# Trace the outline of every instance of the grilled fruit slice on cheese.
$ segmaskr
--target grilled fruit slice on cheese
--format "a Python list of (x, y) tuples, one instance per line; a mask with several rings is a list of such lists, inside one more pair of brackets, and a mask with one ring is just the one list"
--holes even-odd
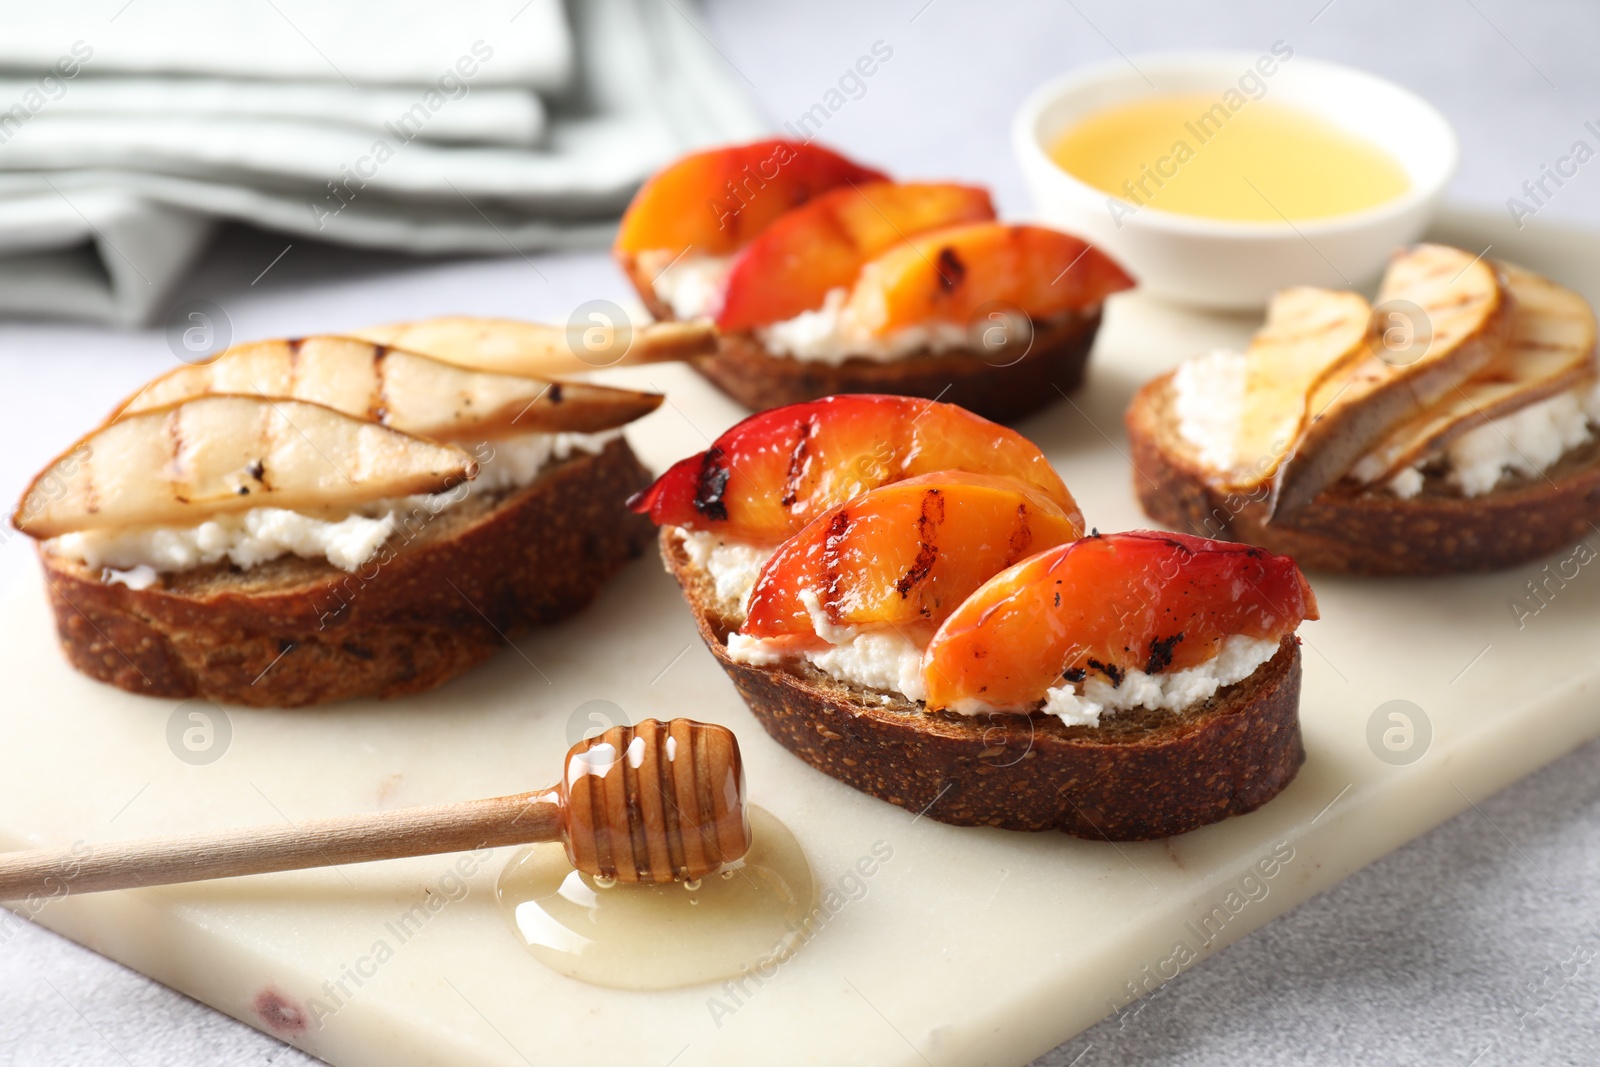
[(1085, 538), (1040, 553), (997, 574), (960, 605), (940, 626), (925, 654), (924, 677), (929, 708), (1030, 710), (1064, 679), (1079, 681), (1098, 673), (1118, 687), (1131, 669), (1153, 674), (1198, 666), (1217, 655), (1225, 638), (1235, 634), (1280, 641), (1304, 620), (1318, 618), (1315, 596), (1293, 560), (1249, 546), (1165, 532), (1133, 531)]
[(416, 354), (343, 337), (312, 337), (299, 340), (272, 340), (235, 346), (208, 363), (177, 368), (147, 385), (119, 408), (113, 419), (215, 393), (292, 398), (317, 403), (409, 433), (446, 440), (480, 440), (528, 432), (595, 432), (626, 424), (660, 406), (659, 395), (578, 383), (554, 383), (536, 378), (474, 371)]
[(865, 336), (881, 337), (900, 329), (938, 321), (966, 325), (979, 321), (999, 305), (1040, 321), (1067, 312), (1098, 308), (1106, 298), (1136, 284), (1109, 256), (1075, 236), (1044, 227), (993, 222), (974, 222), (913, 235), (862, 267), (842, 316)]
[(912, 235), (957, 224), (996, 218), (989, 194), (983, 188), (962, 185), (878, 182), (851, 185), (829, 191), (779, 217), (738, 254), (728, 273), (716, 322), (723, 331), (746, 330), (792, 318), (803, 312), (822, 307), (830, 290), (851, 288), (863, 266)]
[(1357, 465), (1353, 473), (1363, 482), (1385, 481), (1483, 423), (1567, 390), (1595, 375), (1596, 318), (1584, 297), (1524, 268), (1501, 262), (1496, 265), (1514, 302), (1509, 341), (1488, 366), (1433, 405), (1399, 426)]
[(752, 592), (742, 632), (749, 636), (792, 641), (798, 650), (817, 645), (831, 627), (868, 625), (922, 628), (925, 635), (992, 575), (1034, 553), (1081, 537), (1082, 521), (1028, 484), (1010, 478), (947, 470), (894, 483), (869, 491), (825, 513), (780, 547), (764, 566)]
[(1404, 349), (1375, 344), (1370, 353), (1328, 377), (1312, 392), (1310, 418), (1291, 456), (1281, 464), (1271, 503), (1273, 518), (1293, 513), (1343, 476), (1364, 455), (1415, 412), (1434, 403), (1483, 369), (1497, 354), (1509, 334), (1511, 303), (1492, 264), (1454, 247), (1426, 244), (1405, 250), (1392, 261), (1380, 289), (1378, 307), (1402, 318), (1413, 342)]
[(1310, 419), (1310, 397), (1324, 380), (1367, 355), (1371, 321), (1371, 305), (1358, 293), (1296, 286), (1276, 293), (1269, 306), (1266, 319), (1246, 350), (1245, 392), (1239, 428), (1234, 443), (1235, 467), (1221, 479), (1228, 487), (1249, 493), (1270, 482)]
[(40, 540), (91, 528), (196, 524), (218, 514), (267, 506), (306, 511), (354, 506), (373, 500), (442, 491), (476, 475), (476, 463), (462, 449), (417, 437), (319, 405), (296, 400), (218, 394), (133, 414), (94, 430), (44, 470), (26, 491), (13, 520), (18, 529)]
[(595, 311), (588, 319), (565, 327), (501, 318), (448, 316), (365, 328), (350, 332), (351, 337), (420, 354), (474, 370), (548, 378), (566, 378), (613, 366), (644, 363), (682, 361), (715, 352), (718, 342), (717, 330), (709, 321), (636, 324), (609, 321), (606, 315)]

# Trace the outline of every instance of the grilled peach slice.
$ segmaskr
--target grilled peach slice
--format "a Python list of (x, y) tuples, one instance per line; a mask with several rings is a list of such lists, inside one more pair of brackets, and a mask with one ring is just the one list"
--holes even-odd
[(982, 222), (927, 232), (910, 238), (863, 267), (845, 311), (846, 318), (869, 335), (879, 336), (904, 327), (937, 320), (965, 324), (975, 320), (986, 305), (1001, 302), (1037, 320), (1098, 305), (1108, 296), (1136, 284), (1112, 259), (1071, 234), (1037, 226)]
[(613, 249), (620, 259), (648, 251), (667, 251), (673, 256), (690, 249), (701, 255), (731, 255), (782, 214), (838, 185), (885, 180), (886, 176), (816, 144), (782, 140), (770, 140), (694, 153), (661, 170), (641, 187), (623, 217)]
[(988, 192), (980, 188), (960, 185), (877, 182), (844, 186), (825, 193), (778, 218), (745, 247), (731, 267), (716, 325), (724, 331), (745, 330), (787, 319), (822, 306), (830, 289), (850, 287), (865, 264), (909, 237), (922, 232), (996, 217)]
[(1082, 536), (1081, 520), (1032, 487), (1012, 478), (947, 470), (878, 487), (818, 516), (806, 528), (779, 547), (763, 568), (752, 591), (742, 633), (758, 638), (794, 638), (799, 648), (813, 643), (833, 626), (898, 626), (928, 632), (993, 575), (1030, 555)]
[(1010, 476), (1032, 485), (1081, 525), (1081, 515), (1070, 493), (1038, 448), (1024, 437), (954, 405), (903, 396), (853, 394), (788, 405), (748, 417), (719, 437), (707, 451), (680, 461), (630, 503), (635, 511), (648, 514), (655, 523), (718, 532), (730, 539), (758, 545), (776, 545), (796, 533), (818, 515), (860, 493), (888, 483), (941, 470), (959, 470)]
[(1224, 638), (1234, 634), (1281, 639), (1303, 620), (1318, 618), (1314, 595), (1293, 560), (1250, 546), (1173, 533), (1137, 531), (1091, 537), (1044, 551), (996, 575), (949, 615), (929, 644), (924, 661), (928, 708), (1029, 709), (1064, 680), (1078, 682), (1094, 671), (1118, 685), (1129, 668), (1151, 673), (1192, 667), (1214, 656)]

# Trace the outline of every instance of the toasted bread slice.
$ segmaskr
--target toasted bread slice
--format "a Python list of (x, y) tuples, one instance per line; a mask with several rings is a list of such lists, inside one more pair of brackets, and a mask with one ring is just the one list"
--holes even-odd
[(1275, 657), (1249, 677), (1180, 714), (1135, 710), (1109, 717), (1099, 727), (1069, 726), (1047, 714), (970, 716), (927, 712), (898, 695), (841, 683), (803, 661), (759, 668), (729, 659), (726, 638), (738, 625), (738, 605), (719, 598), (710, 575), (691, 562), (674, 527), (660, 532), (666, 569), (679, 581), (703, 639), (769, 735), (812, 766), (863, 792), (945, 823), (1033, 831), (1057, 829), (1094, 840), (1138, 840), (1171, 836), (1253, 810), (1274, 797), (1293, 779), (1304, 759), (1298, 713), (1301, 667), (1297, 638), (1287, 636)]
[(391, 697), (432, 689), (485, 660), (513, 634), (529, 626), (563, 619), (587, 605), (603, 583), (650, 542), (650, 521), (627, 510), (623, 501), (652, 480), (624, 440), (615, 440), (597, 454), (579, 453), (546, 468), (527, 488), (474, 494), (430, 518), (406, 520), (375, 557), (353, 574), (324, 561), (286, 556), (244, 571), (223, 563), (166, 576), (145, 590), (103, 581), (98, 571), (39, 550), (61, 641), (70, 663), (86, 675), (138, 694), (175, 699), (199, 697), (221, 703), (292, 707), (360, 697)]
[(1035, 323), (1032, 344), (1023, 357), (995, 356), (969, 349), (912, 353), (889, 362), (855, 357), (838, 365), (771, 354), (751, 332), (725, 334), (716, 353), (695, 359), (692, 366), (721, 390), (752, 411), (844, 393), (881, 393), (942, 399), (996, 421), (1013, 421), (1044, 407), (1081, 383), (1102, 316), (1099, 307), (1082, 314), (1069, 314), (1047, 323)]
[(1136, 494), (1147, 515), (1160, 523), (1203, 536), (1241, 541), (1293, 557), (1303, 569), (1365, 574), (1424, 575), (1496, 570), (1511, 567), (1573, 545), (1600, 521), (1600, 441), (1574, 449), (1542, 475), (1505, 481), (1489, 494), (1464, 498), (1442, 475), (1429, 474), (1419, 495), (1404, 500), (1378, 488), (1358, 489), (1341, 481), (1290, 515), (1268, 519), (1267, 493), (1235, 494), (1215, 484), (1193, 446), (1179, 434), (1171, 373), (1145, 384), (1126, 413)]

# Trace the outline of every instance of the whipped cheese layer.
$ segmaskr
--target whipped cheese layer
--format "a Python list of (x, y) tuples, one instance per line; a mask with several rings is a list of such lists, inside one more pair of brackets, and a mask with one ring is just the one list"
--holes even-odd
[(1152, 674), (1129, 668), (1117, 684), (1097, 673), (1077, 684), (1069, 683), (1048, 690), (1043, 710), (1059, 717), (1067, 725), (1099, 726), (1101, 716), (1135, 708), (1177, 712), (1211, 698), (1220, 689), (1246, 679), (1278, 652), (1278, 640), (1259, 639), (1237, 634), (1225, 637), (1216, 656), (1190, 668)]
[(226, 560), (244, 570), (289, 554), (309, 559), (324, 559), (341, 569), (352, 572), (371, 559), (394, 532), (402, 518), (421, 507), (436, 515), (475, 494), (527, 487), (545, 467), (579, 452), (596, 454), (623, 432), (618, 429), (592, 434), (536, 433), (462, 445), (480, 464), (477, 478), (445, 493), (368, 503), (339, 515), (311, 515), (285, 509), (265, 507), (218, 515), (189, 528), (156, 526), (90, 530), (66, 534), (43, 543), (45, 551), (104, 571), (106, 580), (143, 588), (155, 583), (159, 574), (182, 571)]
[[(1600, 424), (1600, 385), (1588, 383), (1486, 422), (1388, 480), (1382, 488), (1406, 500), (1420, 494), (1427, 473), (1440, 473), (1466, 497), (1484, 496), (1509, 476), (1538, 476), (1571, 451), (1592, 441)], [(1237, 462), (1234, 445), (1244, 403), (1246, 362), (1243, 353), (1221, 350), (1187, 361), (1173, 374), (1174, 404), (1180, 436), (1195, 448), (1201, 461), (1212, 469), (1229, 470)], [(1351, 477), (1370, 485), (1385, 472), (1374, 456), (1366, 456), (1351, 468)]]
[[(837, 365), (853, 357), (888, 362), (922, 351), (941, 352), (971, 347), (970, 333), (965, 325), (937, 321), (905, 327), (881, 336), (870, 334), (850, 317), (847, 310), (849, 291), (843, 287), (830, 290), (821, 307), (753, 331), (768, 353), (807, 361)], [(720, 308), (724, 281), (732, 265), (732, 257), (686, 255), (653, 273), (652, 288), (657, 298), (671, 308), (677, 319), (714, 317)], [(641, 256), (641, 263), (648, 272), (654, 258)]]
[(772, 549), (764, 549), (736, 541), (727, 541), (716, 534), (677, 527), (676, 532), (690, 561), (710, 575), (720, 600), (738, 603), (737, 615), (742, 621), (750, 593), (763, 567), (772, 554)]

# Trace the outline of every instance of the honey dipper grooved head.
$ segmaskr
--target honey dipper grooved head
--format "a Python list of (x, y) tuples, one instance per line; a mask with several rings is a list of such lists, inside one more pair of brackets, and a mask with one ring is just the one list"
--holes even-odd
[(633, 883), (698, 879), (743, 856), (750, 846), (750, 831), (745, 809), (742, 765), (736, 737), (725, 727), (679, 718), (665, 723), (647, 719), (634, 726), (615, 726), (569, 750), (560, 787), (565, 819), (563, 838), (569, 860), (579, 871)]

